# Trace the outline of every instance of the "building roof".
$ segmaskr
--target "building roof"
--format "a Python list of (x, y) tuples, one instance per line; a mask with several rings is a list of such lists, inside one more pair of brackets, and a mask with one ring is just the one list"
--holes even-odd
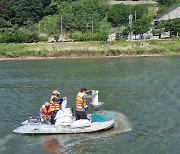
[(171, 8), (163, 13), (157, 17), (156, 18), (154, 21), (168, 20), (171, 19), (180, 18), (180, 4), (178, 4), (178, 5)]

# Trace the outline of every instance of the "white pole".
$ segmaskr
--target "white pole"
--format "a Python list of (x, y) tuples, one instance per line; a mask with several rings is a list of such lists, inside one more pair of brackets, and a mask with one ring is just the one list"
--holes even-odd
[(40, 21), (39, 23), (39, 35), (40, 33)]
[(93, 18), (92, 20), (92, 33), (93, 31)]
[(63, 33), (62, 20), (62, 14), (61, 16), (61, 37)]

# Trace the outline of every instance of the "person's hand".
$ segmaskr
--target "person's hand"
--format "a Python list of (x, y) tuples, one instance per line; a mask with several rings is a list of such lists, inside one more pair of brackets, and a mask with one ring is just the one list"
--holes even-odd
[(88, 107), (87, 108), (86, 106), (85, 111), (88, 111)]
[(63, 99), (59, 99), (59, 102), (62, 103), (63, 101)]
[(95, 93), (97, 91), (95, 90), (91, 90), (92, 93)]

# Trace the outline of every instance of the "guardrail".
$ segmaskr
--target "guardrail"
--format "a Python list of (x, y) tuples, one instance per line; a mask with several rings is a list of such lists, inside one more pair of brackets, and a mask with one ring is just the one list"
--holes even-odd
[(109, 1), (108, 4), (111, 5), (121, 4), (128, 5), (133, 5), (138, 4), (136, 5), (141, 4), (156, 4), (157, 2), (151, 0), (145, 1), (146, 0), (142, 1)]

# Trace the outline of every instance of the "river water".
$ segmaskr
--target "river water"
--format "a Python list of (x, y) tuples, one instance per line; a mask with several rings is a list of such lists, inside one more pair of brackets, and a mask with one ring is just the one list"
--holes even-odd
[[(10, 60), (0, 61), (0, 111), (1, 115), (0, 126), (0, 154), (44, 154), (53, 153), (57, 154), (62, 153), (84, 153), (137, 154), (175, 154), (180, 153), (180, 56), (174, 57), (150, 57), (128, 58), (118, 58), (62, 59), (36, 60)], [(82, 86), (92, 89), (99, 89), (99, 100), (105, 103), (103, 109), (117, 112), (116, 123), (115, 128), (102, 132), (87, 134), (61, 135), (34, 135), (30, 136), (11, 133), (15, 128), (19, 127), (21, 122), (32, 116), (37, 116), (42, 103), (49, 101), (52, 91), (56, 89), (61, 92), (61, 97), (67, 96), (68, 102), (68, 107), (73, 107), (75, 104), (75, 95)], [(94, 111), (90, 108), (89, 113)]]

